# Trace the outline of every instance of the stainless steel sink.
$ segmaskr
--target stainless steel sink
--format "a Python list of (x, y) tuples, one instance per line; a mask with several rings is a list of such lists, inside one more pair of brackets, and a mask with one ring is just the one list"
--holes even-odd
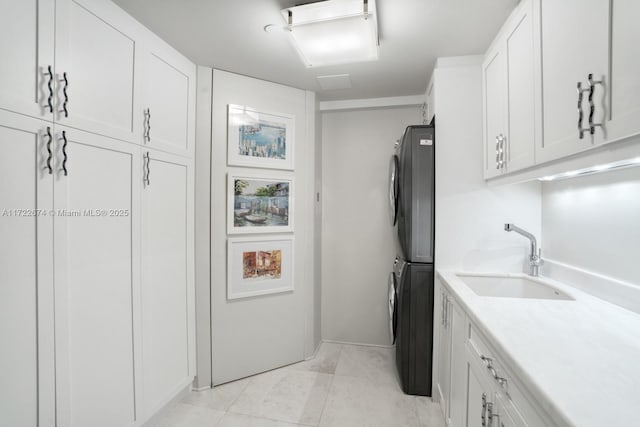
[(573, 300), (573, 298), (561, 291), (536, 279), (531, 279), (527, 277), (495, 276), (485, 276), (461, 274), (457, 274), (457, 277), (461, 279), (473, 292), (480, 296), (491, 297), (516, 298), (541, 299), (566, 300)]

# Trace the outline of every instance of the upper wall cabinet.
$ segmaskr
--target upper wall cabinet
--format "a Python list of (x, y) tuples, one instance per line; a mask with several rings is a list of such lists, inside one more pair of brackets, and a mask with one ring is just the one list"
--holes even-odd
[(540, 21), (534, 13), (533, 1), (529, 0), (522, 2), (512, 14), (487, 53), (483, 65), (484, 123), (484, 170), (485, 178), (489, 178), (508, 172), (512, 172), (534, 164), (534, 149), (536, 142), (540, 137), (540, 122), (539, 118), (540, 100), (539, 92), (540, 84), (540, 73), (536, 69), (539, 59), (535, 36)]
[(53, 120), (54, 104), (53, 106), (54, 74), (54, 0), (0, 0), (0, 26), (2, 33), (0, 40), (0, 57), (2, 61), (0, 68), (0, 79), (2, 86), (0, 93), (0, 108), (6, 110), (47, 120)]
[(486, 55), (483, 70), (484, 108), (484, 175), (487, 179), (579, 153), (607, 143), (611, 143), (640, 134), (640, 43), (640, 28), (635, 21), (640, 14), (640, 3), (633, 0), (530, 0), (521, 2), (507, 21)]
[(195, 142), (195, 102), (196, 66), (180, 54), (155, 37), (149, 37), (144, 50), (142, 74), (143, 90), (141, 107), (143, 116), (142, 123), (143, 128), (142, 141), (144, 145), (170, 152), (184, 155), (193, 153)]
[(611, 108), (606, 129), (608, 139), (613, 141), (640, 133), (640, 25), (638, 25), (638, 17), (640, 17), (640, 3), (636, 0), (612, 0), (612, 17), (610, 65), (611, 77), (610, 91), (611, 99)]
[(610, 85), (609, 63), (608, 59), (609, 39), (610, 0), (570, 0), (564, 1), (542, 0), (540, 5), (542, 25), (541, 37), (542, 41), (542, 52), (544, 127), (544, 137), (537, 153), (538, 162), (556, 159), (591, 147), (606, 140), (604, 129), (594, 125), (603, 123), (606, 118), (607, 104), (607, 89)]
[(636, 22), (640, 12), (640, 4), (633, 0), (574, 0), (561, 2), (542, 0), (540, 6), (542, 21), (542, 57), (544, 113), (544, 138), (536, 153), (538, 163), (555, 159), (589, 149), (599, 144), (612, 142), (640, 133), (640, 48), (640, 28)]
[(140, 27), (134, 20), (110, 2), (94, 0), (56, 0), (56, 45), (55, 49), (57, 90), (56, 118), (64, 125), (132, 142), (137, 140), (136, 133), (140, 132), (141, 126), (135, 127), (137, 115), (141, 114), (136, 107), (139, 98), (135, 72), (140, 62)]

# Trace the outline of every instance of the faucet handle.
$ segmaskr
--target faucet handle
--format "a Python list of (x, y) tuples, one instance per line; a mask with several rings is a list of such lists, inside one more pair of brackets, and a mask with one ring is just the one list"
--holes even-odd
[(540, 266), (544, 264), (544, 261), (541, 256), (541, 248), (539, 248), (537, 254), (532, 254), (530, 260), (531, 260), (531, 264), (534, 265)]

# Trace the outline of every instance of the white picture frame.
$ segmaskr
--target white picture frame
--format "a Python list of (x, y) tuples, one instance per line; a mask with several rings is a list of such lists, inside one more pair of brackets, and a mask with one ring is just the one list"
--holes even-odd
[(294, 239), (292, 235), (285, 236), (236, 237), (228, 239), (227, 254), (227, 299), (232, 300), (271, 294), (294, 291), (293, 276), (294, 272), (293, 247)]
[(282, 233), (294, 232), (294, 181), (291, 175), (250, 174), (228, 172), (227, 182), (227, 233), (231, 235), (236, 234)]
[(262, 112), (250, 107), (233, 104), (228, 104), (228, 146), (227, 151), (228, 157), (227, 162), (229, 166), (235, 166), (289, 170), (294, 170), (294, 140), (295, 116), (284, 113)]

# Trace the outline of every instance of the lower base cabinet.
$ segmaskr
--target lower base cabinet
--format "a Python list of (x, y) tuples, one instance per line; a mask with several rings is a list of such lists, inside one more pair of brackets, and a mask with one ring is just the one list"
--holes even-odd
[(55, 128), (58, 155), (54, 166), (54, 187), (56, 215), (54, 219), (56, 383), (57, 426), (132, 426), (137, 419), (136, 402), (139, 398), (135, 349), (139, 348), (139, 250), (139, 180), (140, 173), (139, 150), (135, 145), (71, 129)]
[(53, 217), (37, 214), (41, 211), (48, 213), (53, 207), (53, 177), (46, 168), (48, 154), (46, 149), (49, 139), (54, 137), (52, 123), (0, 111), (0, 188), (0, 337), (0, 426), (52, 427), (55, 422), (55, 399), (53, 291)]
[(439, 399), (447, 427), (529, 427), (556, 426), (532, 400), (519, 381), (503, 363), (499, 353), (495, 351), (449, 290), (440, 279), (436, 279), (436, 293), (441, 299), (435, 316), (440, 316), (439, 329), (437, 378), (434, 396)]
[(3, 276), (0, 291), (0, 422), (2, 426), (48, 427), (61, 426), (126, 427), (139, 426), (189, 385), (195, 374), (195, 331), (193, 245), (193, 214), (194, 190), (192, 158), (151, 151), (145, 153), (136, 145), (0, 110), (0, 209), (0, 270)]
[(439, 341), (438, 368), (437, 384), (435, 394), (439, 400), (447, 425), (462, 425), (464, 418), (464, 401), (466, 397), (463, 387), (465, 383), (464, 372), (457, 368), (464, 362), (465, 313), (438, 280), (436, 281), (440, 297), (440, 320), (438, 337)]
[(153, 414), (168, 402), (181, 390), (190, 384), (194, 377), (195, 355), (192, 350), (194, 346), (194, 323), (193, 268), (193, 220), (193, 167), (190, 159), (151, 150), (143, 153), (144, 183), (142, 194), (142, 325), (143, 382), (145, 413)]

